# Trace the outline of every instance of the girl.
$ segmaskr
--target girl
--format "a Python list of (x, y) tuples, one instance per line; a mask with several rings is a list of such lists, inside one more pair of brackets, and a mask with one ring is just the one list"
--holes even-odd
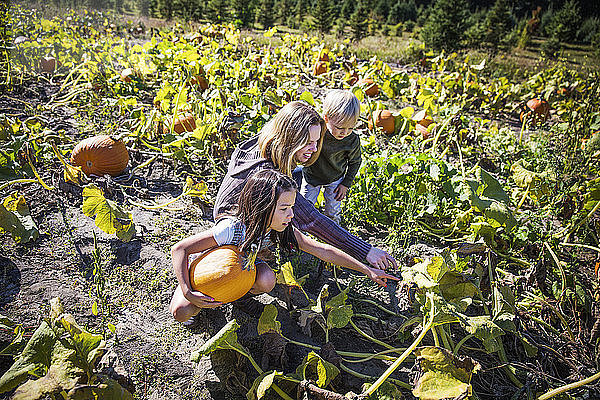
[[(308, 104), (300, 101), (295, 101), (287, 104), (263, 127), (259, 135), (239, 145), (234, 152), (229, 164), (227, 173), (219, 189), (215, 203), (214, 212), (215, 223), (227, 215), (232, 215), (237, 212), (239, 195), (248, 179), (254, 172), (265, 169), (276, 170), (290, 177), (297, 164), (308, 166), (316, 161), (321, 150), (326, 126), (324, 121), (316, 111)], [(316, 210), (312, 203), (299, 194), (295, 203), (293, 224), (300, 230), (311, 234), (359, 260), (364, 260), (379, 269), (397, 268), (395, 259), (386, 252), (367, 243), (353, 235)]]
[(368, 267), (341, 251), (327, 244), (319, 242), (303, 234), (290, 223), (294, 215), (293, 208), (296, 200), (297, 186), (293, 179), (272, 169), (267, 169), (253, 174), (247, 181), (240, 195), (237, 215), (223, 218), (211, 229), (180, 241), (172, 247), (173, 267), (179, 283), (170, 305), (170, 310), (176, 320), (183, 322), (188, 320), (199, 312), (201, 308), (212, 308), (223, 304), (203, 294), (192, 290), (190, 284), (188, 258), (190, 254), (202, 252), (213, 247), (231, 244), (238, 246), (245, 259), (243, 268), (256, 268), (256, 280), (250, 292), (254, 294), (269, 292), (274, 288), (276, 281), (275, 275), (268, 265), (258, 259), (253, 264), (250, 260), (255, 257), (255, 253), (272, 243), (279, 245), (282, 250), (287, 251), (303, 250), (325, 261), (363, 273), (380, 285), (386, 286), (386, 279), (399, 280), (379, 269)]

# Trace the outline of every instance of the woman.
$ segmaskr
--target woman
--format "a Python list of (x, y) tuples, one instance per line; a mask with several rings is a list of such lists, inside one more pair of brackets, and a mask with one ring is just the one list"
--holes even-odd
[[(287, 104), (263, 128), (258, 136), (250, 139), (238, 146), (233, 154), (228, 167), (228, 171), (217, 194), (214, 210), (215, 222), (227, 215), (235, 215), (237, 211), (237, 204), (242, 188), (251, 174), (262, 169), (275, 169), (289, 176), (298, 164), (306, 166), (311, 165), (319, 156), (326, 127), (323, 119), (311, 106), (303, 102), (295, 101)], [(385, 251), (372, 246), (351, 234), (315, 209), (314, 205), (298, 194), (295, 204), (293, 224), (301, 231), (309, 233), (359, 260), (365, 260), (370, 264), (380, 269), (397, 268), (396, 260)]]

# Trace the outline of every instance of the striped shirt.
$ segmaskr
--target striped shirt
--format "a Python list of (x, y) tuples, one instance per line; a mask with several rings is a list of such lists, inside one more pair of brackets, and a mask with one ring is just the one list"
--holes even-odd
[[(261, 157), (258, 141), (258, 135), (240, 144), (235, 150), (229, 163), (227, 173), (219, 189), (215, 203), (213, 214), (214, 220), (218, 221), (228, 215), (236, 215), (240, 193), (248, 177), (255, 172), (265, 169), (275, 169), (273, 162)], [(357, 259), (364, 261), (372, 246), (353, 235), (322, 214), (308, 201), (298, 193), (295, 201), (293, 224), (301, 231), (311, 234)]]

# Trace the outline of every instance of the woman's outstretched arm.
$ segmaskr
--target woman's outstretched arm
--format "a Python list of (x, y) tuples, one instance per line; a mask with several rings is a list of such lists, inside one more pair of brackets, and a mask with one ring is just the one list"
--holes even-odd
[(353, 257), (334, 247), (326, 243), (319, 242), (301, 233), (298, 229), (294, 229), (294, 233), (300, 249), (315, 256), (324, 261), (360, 272), (366, 275), (372, 280), (382, 286), (386, 286), (386, 279), (399, 280), (401, 279), (386, 273), (381, 269), (369, 267), (360, 262)]
[(328, 243), (334, 247), (342, 250), (353, 257), (358, 260), (365, 260), (372, 265), (380, 269), (385, 269), (390, 268), (397, 269), (397, 265), (396, 261), (393, 257), (383, 250), (373, 246), (353, 235), (322, 214), (307, 200), (299, 193), (297, 193), (294, 209), (294, 215), (293, 224), (300, 230), (311, 234)]

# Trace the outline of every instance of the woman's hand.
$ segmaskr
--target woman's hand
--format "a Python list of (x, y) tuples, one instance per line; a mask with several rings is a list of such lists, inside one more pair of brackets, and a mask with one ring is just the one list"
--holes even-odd
[(388, 274), (386, 273), (382, 270), (377, 268), (367, 267), (368, 269), (367, 276), (372, 280), (381, 286), (386, 287), (387, 285), (387, 279), (395, 280), (398, 281), (402, 279)]
[(185, 298), (191, 303), (196, 306), (200, 308), (215, 308), (220, 306), (224, 303), (217, 301), (211, 297), (197, 291), (190, 291), (185, 294)]
[(366, 257), (367, 262), (375, 267), (383, 270), (388, 269), (392, 266), (395, 271), (397, 270), (397, 263), (395, 259), (385, 251), (378, 248), (372, 246), (368, 253)]

